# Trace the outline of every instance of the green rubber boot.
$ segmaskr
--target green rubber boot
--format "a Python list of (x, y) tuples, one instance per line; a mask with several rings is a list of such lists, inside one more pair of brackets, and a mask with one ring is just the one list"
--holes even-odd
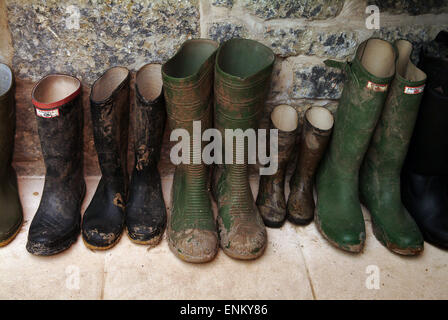
[[(316, 206), (315, 219), (317, 227), (324, 237), (328, 239), (330, 243), (341, 249), (352, 252), (361, 252), (365, 241), (365, 226), (358, 193), (358, 176), (361, 163), (366, 152), (372, 135), (382, 110), (387, 94), (388, 87), (395, 72), (395, 50), (389, 42), (377, 39), (369, 39), (359, 45), (354, 59), (345, 65), (346, 75), (346, 80), (336, 115), (332, 138), (327, 152), (319, 168), (316, 179), (316, 186), (318, 198)], [(329, 66), (343, 66), (332, 61), (326, 61)]]
[[(260, 115), (263, 111), (269, 88), (274, 59), (274, 54), (269, 48), (255, 41), (251, 40), (234, 38), (222, 44), (217, 54), (215, 68), (215, 125), (220, 131), (224, 140), (224, 144), (232, 141), (225, 141), (225, 129), (257, 129)], [(263, 254), (267, 241), (266, 229), (255, 202), (250, 188), (248, 176), (248, 150), (247, 138), (242, 146), (235, 145), (237, 139), (233, 138), (233, 155), (225, 154), (225, 157), (233, 158), (232, 164), (218, 165), (214, 174), (214, 191), (218, 206), (218, 224), (221, 247), (228, 256), (238, 259), (255, 259)], [(237, 147), (243, 161), (236, 163)]]
[(213, 67), (218, 46), (216, 42), (209, 40), (199, 39), (186, 41), (174, 56), (162, 66), (162, 74), (169, 125), (171, 129), (186, 129), (190, 136), (190, 164), (179, 164), (176, 168), (173, 181), (171, 213), (168, 225), (168, 240), (171, 251), (181, 259), (188, 262), (199, 263), (210, 261), (215, 257), (218, 249), (218, 238), (216, 224), (213, 214), (209, 192), (208, 169), (202, 161), (197, 162), (196, 156), (202, 151), (194, 149), (193, 136), (193, 121), (201, 121), (201, 133), (211, 126), (211, 114), (213, 75)]
[(0, 63), (0, 247), (7, 245), (13, 240), (19, 231), (23, 221), (22, 209), (18, 193), (16, 173), (11, 165), (14, 146), (14, 140), (16, 120), (15, 116), (14, 83), (13, 74), (10, 68), (6, 65)]
[(400, 192), (400, 173), (407, 151), (418, 112), (427, 75), (410, 62), (410, 55), (412, 51), (412, 44), (404, 40), (400, 40), (395, 43), (398, 50), (398, 57), (395, 77), (393, 81), (382, 113), (360, 172), (360, 182), (361, 200), (369, 210), (372, 220), (374, 235), (380, 242), (393, 252), (404, 255), (415, 255), (423, 251), (423, 238), (417, 225), (402, 204)]

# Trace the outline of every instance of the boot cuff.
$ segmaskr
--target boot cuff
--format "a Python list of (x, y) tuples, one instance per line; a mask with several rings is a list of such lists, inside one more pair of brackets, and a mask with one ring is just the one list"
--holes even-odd
[(96, 80), (92, 86), (90, 97), (90, 102), (96, 105), (109, 104), (114, 100), (116, 96), (126, 85), (130, 83), (130, 73), (128, 69), (124, 67), (119, 66), (115, 66), (110, 68), (106, 71)]
[(50, 74), (41, 79), (34, 87), (32, 91), (32, 102), (35, 107), (42, 109), (50, 109), (59, 107), (68, 103), (75, 99), (81, 92), (81, 84), (80, 80), (72, 76), (63, 74)]
[(272, 67), (275, 60), (275, 56), (272, 50), (266, 46), (254, 40), (237, 38), (233, 38), (223, 43), (217, 53), (216, 62), (216, 70), (219, 75), (236, 85), (240, 82), (242, 84), (248, 82), (253, 83), (254, 79), (262, 80), (265, 78), (270, 76)]
[(8, 91), (9, 92), (13, 85), (13, 74), (10, 68), (6, 64), (0, 63), (0, 100), (7, 96)]

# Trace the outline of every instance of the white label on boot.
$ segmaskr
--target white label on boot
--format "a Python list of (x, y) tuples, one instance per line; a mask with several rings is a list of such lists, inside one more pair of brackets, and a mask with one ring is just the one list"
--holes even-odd
[(59, 109), (57, 108), (48, 110), (44, 110), (37, 108), (35, 108), (37, 116), (44, 118), (51, 118), (58, 117), (59, 115)]
[(375, 92), (383, 92), (387, 91), (388, 85), (386, 84), (377, 84), (370, 81), (367, 82), (366, 88), (374, 91)]
[(420, 85), (422, 86), (415, 87), (411, 87), (405, 86), (404, 91), (405, 94), (419, 94), (423, 92), (424, 90), (425, 85)]

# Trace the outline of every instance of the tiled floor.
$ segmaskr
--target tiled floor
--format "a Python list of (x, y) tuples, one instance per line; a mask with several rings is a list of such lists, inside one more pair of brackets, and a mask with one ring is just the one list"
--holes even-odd
[[(269, 245), (263, 257), (253, 262), (234, 261), (221, 252), (213, 262), (202, 265), (184, 263), (172, 255), (165, 240), (158, 246), (149, 251), (145, 246), (133, 245), (125, 235), (116, 247), (106, 252), (93, 252), (87, 249), (80, 239), (67, 251), (52, 257), (36, 257), (29, 254), (25, 248), (28, 227), (39, 203), (44, 181), (41, 177), (31, 178), (19, 178), (19, 184), (26, 222), (17, 238), (8, 246), (0, 249), (0, 299), (20, 298), (85, 299), (267, 299), (422, 299), (448, 299), (448, 252), (426, 244), (424, 254), (416, 258), (404, 258), (391, 253), (377, 242), (372, 234), (369, 221), (367, 221), (367, 243), (363, 255), (348, 254), (331, 247), (320, 235), (313, 224), (306, 227), (296, 227), (287, 222), (281, 229), (268, 229)], [(84, 207), (89, 203), (98, 182), (98, 177), (87, 177), (88, 195), (84, 202)], [(163, 181), (164, 195), (167, 202), (172, 181), (168, 177)], [(253, 180), (253, 189), (256, 193), (256, 184)]]

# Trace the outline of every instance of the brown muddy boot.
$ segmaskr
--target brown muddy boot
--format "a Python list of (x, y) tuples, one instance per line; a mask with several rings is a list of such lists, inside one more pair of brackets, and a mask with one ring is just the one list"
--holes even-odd
[[(260, 115), (263, 111), (269, 89), (272, 70), (275, 57), (271, 49), (253, 40), (234, 38), (222, 44), (217, 54), (215, 68), (215, 125), (224, 138), (226, 129), (230, 129), (244, 131), (258, 128)], [(231, 142), (233, 154), (224, 154), (232, 160), (230, 164), (219, 165), (214, 175), (214, 190), (218, 206), (218, 222), (221, 248), (230, 257), (244, 260), (257, 258), (263, 254), (267, 243), (267, 232), (260, 214), (253, 198), (248, 177), (248, 163), (249, 153), (247, 140), (234, 131), (235, 136), (225, 139), (224, 145)], [(235, 146), (240, 137), (241, 143)], [(237, 158), (244, 160), (237, 162)]]
[[(181, 131), (189, 135), (189, 151), (187, 163), (181, 163), (177, 166), (174, 174), (172, 191), (171, 212), (168, 224), (168, 243), (171, 250), (176, 256), (185, 261), (195, 263), (201, 263), (211, 261), (216, 255), (218, 248), (218, 236), (208, 188), (209, 184), (209, 170), (201, 158), (202, 148), (201, 142), (202, 132), (211, 126), (211, 114), (213, 79), (213, 68), (218, 44), (212, 40), (198, 39), (186, 41), (174, 56), (162, 66), (162, 74), (169, 125), (172, 130)], [(194, 137), (193, 133), (194, 121), (198, 121), (201, 127), (200, 137)], [(199, 149), (194, 142), (194, 138), (198, 139)]]
[(20, 231), (23, 220), (22, 208), (18, 192), (16, 174), (14, 169), (11, 164), (14, 146), (15, 127), (16, 125), (14, 93), (14, 79), (12, 71), (7, 65), (0, 63), (0, 247), (5, 246), (11, 242)]
[(293, 151), (297, 133), (298, 123), (298, 113), (293, 107), (286, 105), (279, 105), (272, 111), (271, 116), (270, 129), (278, 129), (278, 155), (271, 160), (277, 162), (277, 173), (270, 175), (260, 175), (259, 189), (256, 203), (264, 222), (267, 227), (278, 228), (282, 226), (285, 220), (286, 214), (286, 202), (284, 189), (286, 170), (289, 160)]
[(97, 153), (102, 176), (92, 200), (84, 214), (82, 224), (82, 235), (85, 245), (91, 250), (107, 250), (116, 244), (121, 236), (125, 220), (125, 204), (128, 184), (127, 163), (128, 130), (130, 103), (129, 99), (130, 85), (130, 71), (123, 67), (113, 67), (108, 70), (93, 84), (90, 97), (90, 102), (95, 146)]
[(85, 191), (85, 184), (83, 174), (83, 115), (81, 82), (72, 76), (60, 74), (53, 74), (45, 77), (36, 84), (32, 93), (32, 100), (36, 115), (38, 131), (44, 161), (46, 169), (45, 183), (39, 207), (30, 225), (26, 247), (29, 252), (36, 255), (52, 255), (69, 248), (76, 240), (80, 230), (81, 214), (81, 206)]
[(325, 151), (332, 131), (334, 120), (330, 111), (323, 107), (310, 107), (305, 114), (298, 155), (298, 160), (295, 171), (290, 181), (290, 192), (287, 205), (287, 217), (289, 221), (295, 224), (302, 225), (308, 224), (313, 220), (315, 205), (313, 196), (314, 178), (315, 172)]

